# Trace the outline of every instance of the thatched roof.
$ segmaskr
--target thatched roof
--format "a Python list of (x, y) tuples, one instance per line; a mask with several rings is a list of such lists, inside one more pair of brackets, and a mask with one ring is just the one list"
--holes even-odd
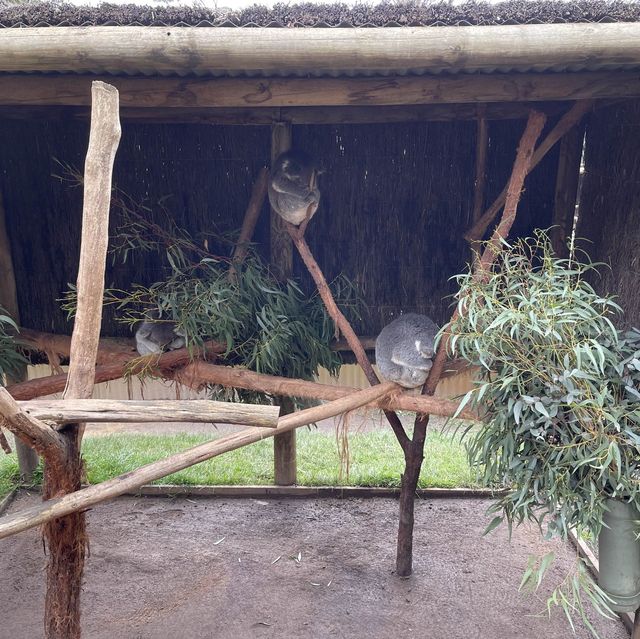
[(307, 3), (295, 4), (281, 3), (269, 8), (257, 4), (243, 10), (218, 9), (195, 6), (141, 6), (132, 4), (114, 5), (106, 3), (96, 7), (86, 7), (54, 2), (29, 2), (22, 4), (0, 3), (0, 27), (78, 26), (185, 26), (342, 27), (425, 26), (453, 26), (582, 23), (640, 22), (640, 3), (634, 0), (580, 0), (569, 2), (550, 0), (508, 0), (500, 3), (472, 2), (456, 5), (445, 2), (432, 4), (426, 1), (390, 2), (349, 6), (341, 3), (321, 5)]

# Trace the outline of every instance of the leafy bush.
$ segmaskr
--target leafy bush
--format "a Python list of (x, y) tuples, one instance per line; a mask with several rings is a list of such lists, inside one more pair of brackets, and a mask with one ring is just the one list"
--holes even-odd
[(18, 350), (19, 346), (15, 336), (18, 331), (18, 327), (13, 320), (1, 306), (0, 308), (0, 383), (4, 383), (4, 379), (7, 374), (17, 373), (20, 367), (27, 362)]
[[(535, 236), (504, 247), (493, 272), (481, 280), (468, 274), (458, 275), (460, 316), (451, 326), (450, 350), (480, 368), (481, 376), (473, 390), (464, 397), (462, 404), (472, 403), (486, 415), (480, 428), (467, 430), (469, 462), (481, 471), (484, 485), (507, 485), (511, 490), (492, 507), (500, 515), (493, 520), (490, 529), (506, 520), (509, 526), (533, 519), (551, 536), (567, 537), (569, 529), (598, 536), (607, 498), (619, 498), (640, 504), (640, 332), (634, 329), (623, 334), (613, 326), (621, 311), (612, 299), (598, 295), (585, 278), (596, 269), (592, 263), (554, 258), (547, 235), (541, 232)], [(563, 591), (554, 593), (555, 600), (568, 612), (574, 605), (582, 610), (575, 585), (578, 580), (594, 603), (606, 608), (606, 597), (579, 566), (570, 585), (571, 598)], [(543, 560), (536, 570), (530, 565), (523, 582), (538, 582), (551, 561)]]

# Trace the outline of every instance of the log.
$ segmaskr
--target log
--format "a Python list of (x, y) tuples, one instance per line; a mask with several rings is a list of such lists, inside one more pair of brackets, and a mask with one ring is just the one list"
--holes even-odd
[(368, 75), (385, 72), (426, 71), (436, 73), (512, 71), (599, 67), (636, 69), (640, 63), (640, 23), (514, 25), (428, 28), (416, 27), (363, 29), (185, 28), (155, 28), (127, 26), (49, 27), (21, 29), (4, 29), (0, 36), (0, 72), (40, 72), (184, 75), (326, 75), (344, 73)]
[[(271, 206), (270, 211), (270, 265), (276, 278), (284, 283), (293, 276), (293, 247), (285, 226), (285, 222)], [(292, 485), (296, 483), (297, 473), (296, 432), (290, 431), (274, 437), (274, 481), (276, 485)], [(271, 131), (271, 167), (280, 154), (289, 150), (292, 144), (292, 128), (290, 124), (280, 122), (273, 125)], [(277, 399), (282, 408), (282, 414), (294, 412), (294, 405), (290, 397), (282, 396)]]
[[(173, 371), (200, 357), (222, 352), (227, 349), (216, 342), (207, 342), (201, 350), (190, 351), (185, 348), (168, 352), (159, 356), (153, 355), (132, 358), (124, 353), (114, 356), (112, 363), (96, 367), (95, 374), (95, 383), (101, 383), (124, 377), (128, 375), (140, 375), (159, 376), (170, 379)], [(63, 391), (67, 382), (67, 374), (63, 373), (46, 377), (31, 380), (11, 385), (7, 389), (16, 400), (28, 400), (49, 395)]]
[(120, 423), (179, 422), (219, 423), (245, 425), (276, 428), (280, 410), (275, 406), (246, 404), (205, 400), (113, 400), (109, 399), (53, 400), (44, 399), (18, 402), (19, 408), (35, 419), (56, 422), (59, 428), (68, 423), (87, 422), (116, 422)]
[[(20, 324), (20, 316), (11, 244), (7, 228), (6, 213), (0, 191), (0, 304), (16, 323)], [(31, 483), (39, 461), (37, 452), (17, 436), (15, 442), (21, 481)], [(9, 384), (21, 381), (27, 378), (27, 366), (23, 363), (17, 370), (6, 373), (6, 383)], [(6, 439), (3, 434), (1, 442), (4, 452), (10, 452), (11, 450)]]
[[(413, 105), (536, 102), (544, 101), (629, 98), (640, 96), (640, 72), (624, 71), (574, 73), (513, 73), (446, 76), (408, 76), (340, 78), (168, 78), (134, 78), (103, 76), (102, 79), (112, 83), (120, 92), (121, 106), (133, 108), (203, 108), (269, 108), (345, 106), (406, 106)], [(0, 106), (90, 106), (90, 95), (86, 78), (79, 76), (0, 76)], [(36, 29), (4, 29), (0, 34), (0, 42), (7, 32), (32, 32)], [(312, 31), (325, 34), (328, 29)], [(255, 33), (255, 29), (246, 29), (246, 33)], [(313, 30), (303, 29), (306, 35)], [(0, 69), (3, 60), (0, 52)]]
[(121, 134), (121, 129), (118, 115), (119, 107), (118, 91), (111, 85), (94, 81), (92, 85), (92, 119), (83, 180), (84, 189), (81, 246), (77, 285), (77, 306), (71, 342), (68, 385), (64, 396), (72, 399), (82, 399), (90, 397), (93, 390), (96, 361), (100, 334), (104, 289), (104, 281), (109, 233), (109, 213), (111, 201), (112, 171)]
[[(560, 139), (578, 123), (593, 107), (593, 102), (586, 100), (577, 103), (565, 114), (534, 151), (530, 164), (529, 172), (533, 170)], [(508, 184), (483, 215), (465, 235), (466, 239), (474, 245), (482, 239), (488, 227), (493, 221), (505, 203), (507, 195)]]
[(263, 167), (252, 189), (251, 197), (244, 216), (242, 226), (232, 259), (230, 270), (230, 279), (233, 280), (237, 279), (237, 271), (248, 253), (250, 243), (252, 239), (257, 222), (262, 211), (263, 204), (267, 194), (269, 171)]
[(135, 489), (147, 483), (224, 453), (297, 428), (353, 410), (382, 398), (396, 389), (396, 384), (388, 382), (349, 395), (324, 405), (315, 407), (284, 416), (279, 419), (277, 428), (251, 428), (189, 449), (97, 485), (82, 489), (59, 498), (52, 499), (18, 513), (0, 519), (0, 539), (20, 532), (72, 513), (84, 511), (94, 505)]
[[(83, 179), (84, 191), (80, 255), (77, 282), (77, 309), (71, 341), (69, 371), (64, 396), (70, 399), (84, 399), (90, 397), (94, 388), (96, 361), (101, 324), (108, 239), (113, 165), (121, 134), (118, 112), (119, 108), (118, 91), (112, 86), (98, 81), (91, 84), (92, 107), (90, 132)], [(46, 639), (79, 639), (81, 635), (80, 616), (80, 601), (87, 537), (84, 513), (75, 513), (63, 518), (47, 522), (43, 530), (43, 536), (48, 552), (44, 626)], [(80, 452), (84, 423), (69, 425), (63, 432), (67, 461), (66, 468), (57, 468), (45, 457), (43, 498), (48, 499), (69, 493), (80, 488), (83, 472), (83, 467)]]
[[(405, 470), (402, 476), (399, 506), (400, 511), (396, 555), (396, 571), (399, 576), (406, 577), (412, 574), (414, 514), (415, 491), (417, 487), (424, 456), (424, 447), (429, 419), (428, 415), (416, 415), (411, 442), (404, 451), (405, 455)], [(518, 203), (526, 175), (530, 171), (536, 143), (546, 121), (545, 115), (532, 110), (518, 148), (511, 176), (508, 184), (506, 201), (502, 218), (483, 254), (476, 260), (474, 277), (484, 277), (495, 260), (503, 239), (507, 237), (515, 218)], [(450, 334), (446, 330), (442, 335), (434, 360), (422, 392), (422, 396), (433, 396), (444, 369)], [(459, 303), (448, 325), (458, 317)]]
[[(28, 348), (45, 354), (54, 370), (61, 372), (61, 363), (63, 359), (68, 359), (71, 351), (71, 336), (43, 332), (21, 327), (19, 335), (20, 341), (25, 343)], [(101, 365), (124, 361), (123, 359), (130, 360), (137, 356), (134, 339), (114, 338), (100, 338), (96, 358), (96, 364)]]
[[(121, 109), (121, 121), (144, 123), (173, 123), (269, 126), (279, 122), (294, 124), (371, 124), (378, 123), (476, 120), (478, 109), (475, 103), (461, 104), (427, 104), (398, 106), (275, 107), (231, 108), (185, 107), (130, 107)], [(89, 107), (77, 106), (0, 106), (0, 119), (75, 120), (86, 121), (89, 116)], [(549, 115), (561, 114), (568, 108), (566, 102), (516, 102), (478, 103), (484, 109), (486, 120), (526, 119), (530, 109), (534, 108)], [(601, 100), (598, 106), (606, 106), (609, 101)]]
[[(369, 383), (373, 386), (380, 382), (370, 362), (362, 345), (350, 324), (335, 302), (330, 289), (322, 272), (311, 252), (302, 232), (287, 222), (286, 227), (304, 263), (315, 282), (319, 294), (326, 308), (327, 312), (335, 323), (336, 329), (341, 332), (352, 350)], [(397, 415), (392, 411), (385, 409), (384, 413), (402, 449), (408, 444), (409, 440)]]
[[(195, 362), (178, 371), (175, 380), (195, 388), (205, 384), (217, 384), (222, 386), (247, 389), (278, 396), (287, 396), (332, 401), (348, 396), (359, 389), (274, 376), (258, 373), (244, 369), (210, 364), (203, 362)], [(382, 409), (410, 411), (447, 417), (453, 416), (458, 408), (458, 402), (439, 398), (407, 394), (398, 390), (383, 400), (377, 401), (372, 405)], [(465, 408), (460, 414), (460, 419), (478, 420), (477, 414)]]
[(46, 458), (47, 462), (55, 465), (58, 472), (67, 461), (67, 449), (64, 437), (39, 419), (26, 413), (5, 388), (0, 386), (0, 415), (2, 419), (1, 425), (13, 433), (29, 446), (37, 451)]
[(479, 113), (477, 123), (476, 150), (476, 157), (475, 166), (476, 172), (474, 186), (474, 197), (472, 218), (474, 223), (482, 216), (485, 193), (486, 173), (486, 169), (488, 150), (488, 125), (485, 108), (479, 108)]

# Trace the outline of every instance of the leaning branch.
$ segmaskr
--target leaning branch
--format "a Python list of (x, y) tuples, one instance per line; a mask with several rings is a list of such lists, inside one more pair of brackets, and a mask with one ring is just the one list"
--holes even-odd
[[(572, 127), (576, 125), (593, 106), (593, 100), (583, 100), (576, 103), (559, 121), (540, 144), (533, 154), (528, 171), (532, 171), (555, 145)], [(483, 238), (488, 227), (493, 221), (506, 201), (508, 184), (493, 203), (474, 225), (464, 236), (466, 240), (472, 243), (479, 242)]]
[[(324, 303), (328, 313), (333, 320), (337, 328), (344, 336), (369, 382), (373, 387), (381, 382), (375, 372), (358, 337), (347, 319), (337, 306), (327, 282), (304, 237), (304, 229), (298, 229), (290, 223), (285, 223), (288, 232), (304, 263), (315, 282), (320, 296)], [(391, 426), (401, 447), (405, 449), (410, 441), (399, 418), (393, 411), (385, 410), (385, 415)]]
[(242, 226), (232, 259), (229, 271), (229, 280), (236, 281), (238, 274), (238, 269), (248, 254), (249, 246), (267, 194), (269, 173), (267, 168), (263, 167), (260, 172), (256, 181), (253, 187), (249, 203), (246, 210)]
[(4, 538), (74, 512), (83, 511), (94, 505), (138, 488), (147, 483), (222, 454), (279, 434), (284, 433), (305, 425), (350, 411), (382, 398), (397, 388), (394, 383), (388, 382), (357, 392), (327, 404), (290, 414), (280, 418), (277, 428), (251, 428), (187, 450), (97, 485), (82, 489), (59, 498), (53, 499), (0, 520), (0, 539)]
[(33, 448), (47, 460), (57, 464), (58, 469), (62, 464), (66, 456), (66, 447), (65, 438), (47, 424), (32, 416), (23, 410), (5, 388), (0, 387), (0, 415), (2, 419), (2, 426), (8, 429), (28, 445)]

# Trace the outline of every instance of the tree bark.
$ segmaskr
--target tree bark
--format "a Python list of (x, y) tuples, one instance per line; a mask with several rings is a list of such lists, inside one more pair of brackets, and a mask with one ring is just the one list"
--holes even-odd
[[(121, 134), (119, 118), (119, 98), (117, 88), (101, 82), (92, 82), (92, 110), (89, 143), (85, 164), (81, 250), (77, 283), (78, 305), (71, 342), (70, 365), (65, 397), (77, 399), (90, 397), (94, 386), (96, 361), (101, 323), (108, 236), (108, 226), (113, 165)], [(45, 639), (77, 639), (81, 636), (80, 613), (80, 599), (87, 539), (85, 515), (77, 512), (49, 522), (44, 527), (44, 537), (49, 556), (47, 567), (47, 589), (45, 601)], [(80, 490), (83, 473), (83, 465), (80, 453), (84, 424), (71, 424), (60, 433), (66, 440), (68, 462), (63, 470), (45, 462), (43, 494), (45, 500)]]
[[(519, 144), (510, 180), (505, 190), (506, 194), (503, 216), (484, 252), (475, 263), (474, 277), (484, 277), (491, 267), (500, 251), (501, 241), (507, 237), (514, 222), (525, 178), (531, 168), (534, 149), (546, 120), (543, 114), (532, 111)], [(396, 573), (402, 577), (408, 577), (412, 574), (413, 555), (414, 499), (424, 455), (424, 447), (429, 419), (428, 415), (418, 415), (415, 420), (413, 436), (405, 453), (405, 472), (402, 476), (396, 562)], [(422, 395), (433, 396), (445, 365), (449, 335), (446, 330), (442, 335), (430, 372), (422, 391)], [(458, 317), (457, 308), (449, 324)]]

